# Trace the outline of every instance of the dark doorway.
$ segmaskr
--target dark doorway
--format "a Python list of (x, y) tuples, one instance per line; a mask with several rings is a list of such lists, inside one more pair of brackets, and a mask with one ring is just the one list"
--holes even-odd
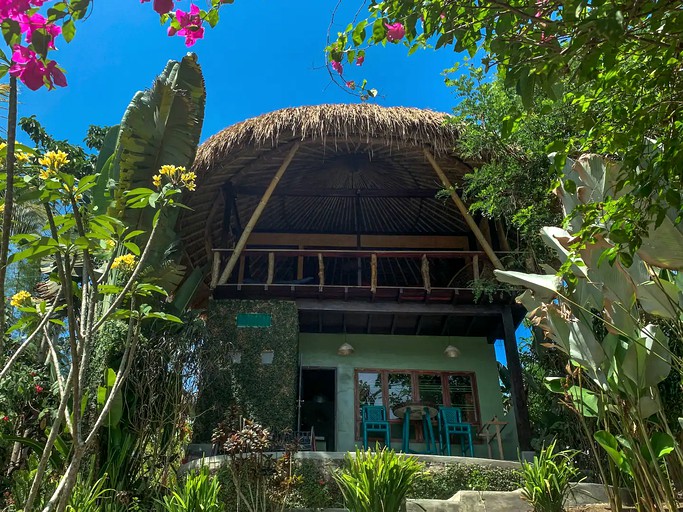
[(336, 369), (302, 368), (301, 373), (300, 406), (300, 430), (306, 431), (313, 428), (317, 438), (324, 438), (324, 446), (320, 439), (317, 443), (317, 450), (335, 451)]

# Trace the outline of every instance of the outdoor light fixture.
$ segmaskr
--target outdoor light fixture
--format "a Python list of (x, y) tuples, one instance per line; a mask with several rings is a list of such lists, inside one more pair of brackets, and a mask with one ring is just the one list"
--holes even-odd
[(354, 353), (354, 349), (353, 346), (348, 343), (344, 342), (338, 349), (337, 352), (338, 355), (343, 356), (348, 356)]
[(274, 357), (274, 352), (275, 351), (266, 349), (261, 352), (261, 363), (264, 365), (268, 365), (272, 364)]
[(456, 347), (452, 345), (448, 345), (445, 349), (443, 354), (447, 357), (452, 358), (457, 358), (460, 354), (460, 350)]

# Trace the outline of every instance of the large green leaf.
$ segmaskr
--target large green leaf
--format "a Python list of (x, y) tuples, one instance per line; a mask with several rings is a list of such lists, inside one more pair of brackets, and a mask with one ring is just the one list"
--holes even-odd
[(105, 135), (104, 142), (97, 159), (95, 170), (99, 175), (97, 183), (92, 192), (93, 204), (98, 213), (105, 213), (111, 200), (110, 179), (111, 166), (113, 161), (120, 129), (119, 124), (110, 128)]
[(680, 294), (677, 286), (673, 283), (668, 281), (661, 280), (658, 282), (648, 281), (638, 285), (636, 289), (637, 298), (640, 304), (647, 313), (667, 319), (677, 319), (679, 314)]
[(546, 301), (552, 300), (556, 296), (561, 284), (561, 277), (554, 275), (530, 274), (521, 272), (511, 271), (495, 270), (494, 272), (496, 277), (499, 281), (518, 286), (526, 287), (532, 291), (535, 299)]

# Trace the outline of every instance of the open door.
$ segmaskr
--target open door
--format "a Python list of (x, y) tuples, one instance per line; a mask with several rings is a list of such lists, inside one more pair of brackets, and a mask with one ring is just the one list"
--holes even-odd
[(336, 369), (318, 368), (301, 368), (299, 398), (299, 431), (306, 431), (313, 428), (316, 438), (316, 446), (318, 451), (335, 451), (336, 441), (335, 437), (336, 385)]

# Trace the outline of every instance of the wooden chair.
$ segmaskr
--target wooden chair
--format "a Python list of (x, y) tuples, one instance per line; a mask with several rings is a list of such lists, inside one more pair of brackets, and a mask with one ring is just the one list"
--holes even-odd
[(361, 409), (363, 442), (364, 449), (368, 450), (368, 434), (375, 433), (380, 433), (384, 436), (385, 444), (389, 449), (391, 447), (390, 438), (390, 427), (387, 416), (386, 410), (384, 406), (368, 405), (363, 405)]
[(439, 409), (439, 430), (441, 450), (442, 454), (451, 456), (451, 435), (459, 436), (460, 441), (462, 456), (473, 456), (472, 430), (472, 426), (468, 423), (462, 421), (462, 413), (460, 409), (456, 407), (449, 407), (441, 406)]

